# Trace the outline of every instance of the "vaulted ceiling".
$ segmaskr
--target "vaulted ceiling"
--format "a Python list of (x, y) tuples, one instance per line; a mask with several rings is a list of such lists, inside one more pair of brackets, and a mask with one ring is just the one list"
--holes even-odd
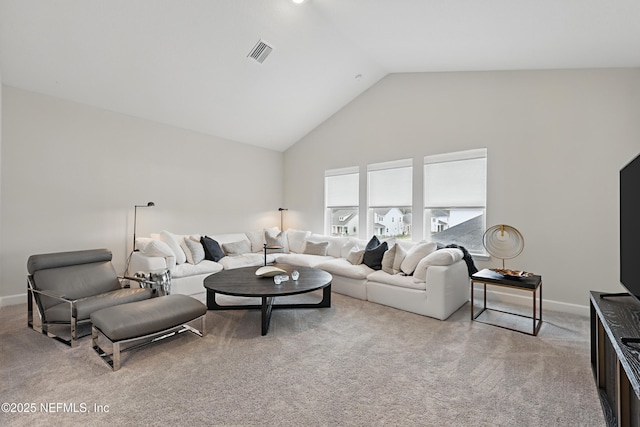
[[(389, 73), (489, 70), (625, 67), (640, 67), (640, 0), (308, 0), (298, 5), (289, 0), (0, 0), (0, 75), (3, 84), (249, 144), (283, 151)], [(274, 48), (262, 64), (247, 57), (259, 39)]]

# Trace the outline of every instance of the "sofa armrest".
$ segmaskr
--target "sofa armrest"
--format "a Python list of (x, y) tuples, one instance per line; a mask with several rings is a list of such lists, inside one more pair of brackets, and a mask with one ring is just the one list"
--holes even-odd
[(428, 299), (436, 301), (435, 305), (441, 312), (434, 316), (442, 320), (446, 319), (449, 315), (467, 301), (468, 301), (470, 293), (470, 279), (468, 275), (467, 264), (462, 260), (447, 266), (431, 266), (427, 269), (426, 280), (426, 290)]
[(139, 252), (133, 252), (131, 256), (129, 267), (129, 272), (134, 273), (139, 271), (148, 272), (156, 270), (168, 269), (167, 261), (166, 258), (157, 256), (147, 256)]

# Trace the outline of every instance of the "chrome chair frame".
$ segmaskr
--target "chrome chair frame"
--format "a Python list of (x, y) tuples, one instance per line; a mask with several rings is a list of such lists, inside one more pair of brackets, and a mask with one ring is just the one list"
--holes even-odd
[[(91, 332), (78, 336), (78, 326), (84, 324), (90, 323), (91, 319), (78, 320), (76, 316), (76, 304), (80, 299), (73, 300), (66, 298), (63, 294), (59, 294), (48, 291), (40, 290), (36, 289), (33, 276), (28, 274), (27, 287), (27, 319), (28, 327), (73, 348), (78, 345), (78, 339), (90, 335)], [(70, 322), (47, 322), (44, 315), (44, 309), (35, 294), (46, 296), (69, 304), (70, 317)], [(66, 339), (55, 334), (49, 330), (49, 326), (54, 325), (66, 325), (70, 325), (70, 339)], [(132, 280), (140, 283), (141, 287), (155, 284), (146, 280), (134, 277), (118, 277), (119, 280)], [(39, 319), (39, 326), (34, 320), (34, 299), (37, 310)]]

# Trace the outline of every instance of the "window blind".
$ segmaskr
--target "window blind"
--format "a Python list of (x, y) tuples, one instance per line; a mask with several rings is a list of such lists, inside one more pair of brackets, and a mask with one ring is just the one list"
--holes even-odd
[(412, 206), (412, 192), (413, 174), (412, 159), (406, 159), (404, 160), (368, 165), (368, 204), (370, 208), (380, 207), (401, 206)]
[(461, 152), (425, 157), (424, 174), (424, 196), (425, 208), (431, 209), (453, 207), (484, 207), (486, 203), (486, 176), (487, 172), (486, 149), (480, 149)]
[(325, 171), (325, 204), (327, 208), (354, 206), (359, 206), (359, 174), (357, 168), (344, 168), (344, 169)]

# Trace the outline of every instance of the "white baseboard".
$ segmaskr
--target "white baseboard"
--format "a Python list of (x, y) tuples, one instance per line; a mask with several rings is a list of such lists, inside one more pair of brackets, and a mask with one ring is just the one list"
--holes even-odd
[(0, 307), (6, 306), (23, 304), (27, 302), (27, 294), (25, 293), (23, 294), (14, 295), (8, 296), (0, 297)]
[[(487, 290), (487, 297), (488, 301), (512, 304), (521, 307), (527, 307), (532, 310), (532, 295), (519, 295), (496, 291)], [(573, 314), (587, 317), (590, 316), (590, 312), (589, 307), (580, 305), (549, 300), (543, 298), (542, 303), (542, 311), (549, 310)], [(479, 298), (481, 295), (481, 291), (478, 287), (475, 292), (476, 304), (478, 304)]]

